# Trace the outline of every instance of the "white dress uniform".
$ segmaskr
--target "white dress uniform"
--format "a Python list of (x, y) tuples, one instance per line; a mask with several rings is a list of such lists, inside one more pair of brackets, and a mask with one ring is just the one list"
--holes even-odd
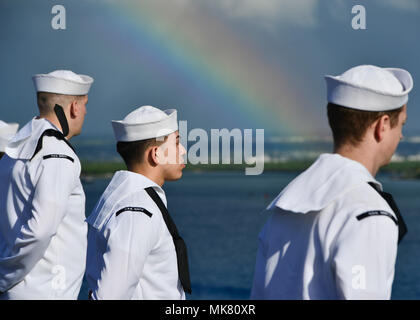
[[(17, 133), (5, 148), (5, 154), (0, 162), (0, 237), (0, 299), (76, 299), (82, 283), (85, 267), (87, 244), (87, 225), (85, 221), (85, 196), (80, 180), (81, 164), (71, 145), (66, 139), (68, 124), (60, 107), (56, 105), (55, 111), (63, 131), (44, 118), (34, 118)], [(37, 92), (46, 92), (70, 95), (87, 95), (93, 80), (90, 76), (78, 75), (68, 70), (58, 70), (47, 74), (39, 74), (32, 77)]]
[[(405, 224), (391, 195), (382, 191), (382, 186), (361, 163), (337, 154), (322, 154), (310, 167), (291, 182), (267, 208), (272, 213), (259, 235), (259, 241), (251, 299), (390, 299), (398, 244), (406, 231)], [(412, 89), (413, 83), (410, 75), (406, 70), (371, 66), (358, 66), (337, 77), (327, 76), (328, 101), (337, 105), (360, 110), (373, 111), (393, 110), (403, 106), (408, 101), (408, 92)]]
[[(90, 299), (122, 299), (185, 300), (185, 292), (191, 292), (186, 247), (184, 242), (179, 235), (175, 225), (168, 212), (165, 194), (162, 188), (144, 175), (129, 171), (117, 171), (88, 219), (89, 226), (87, 267), (86, 276), (90, 289)], [(166, 136), (178, 130), (177, 111), (173, 109), (163, 111), (151, 106), (143, 106), (130, 113), (122, 120), (112, 121), (116, 141), (129, 142)]]
[[(6, 154), (0, 162), (0, 240), (0, 283), (1, 299), (76, 299), (80, 289), (84, 272), (87, 242), (87, 226), (85, 222), (85, 195), (79, 178), (81, 167), (78, 157), (67, 143), (52, 136), (40, 137), (44, 131), (50, 129), (58, 131), (56, 127), (47, 120), (35, 118), (20, 130), (6, 149)], [(33, 157), (39, 141), (42, 141), (42, 147)]]
[(358, 162), (348, 159), (337, 154), (322, 154), (313, 165), (291, 182), (275, 200), (267, 207), (274, 212), (263, 228), (259, 236), (259, 246), (251, 298), (256, 299), (389, 299), (394, 275), (398, 236), (397, 217), (388, 204), (372, 186), (367, 183), (372, 182), (381, 188), (381, 184), (374, 179), (366, 168)]
[(178, 278), (177, 259), (173, 241), (159, 209), (144, 189), (148, 187), (154, 188), (166, 206), (166, 198), (163, 189), (155, 183), (143, 175), (128, 171), (117, 171), (113, 177), (110, 183), (87, 221), (91, 227), (89, 234), (88, 257), (86, 271), (86, 277), (94, 299), (167, 299), (174, 300), (185, 299), (185, 294)]

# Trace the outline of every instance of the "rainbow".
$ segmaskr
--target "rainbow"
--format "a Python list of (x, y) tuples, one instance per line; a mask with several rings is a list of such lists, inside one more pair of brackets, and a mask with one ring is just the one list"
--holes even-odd
[[(119, 48), (124, 47), (126, 51), (149, 61), (151, 71), (166, 75), (168, 69), (176, 72), (177, 81), (180, 85), (184, 82), (197, 84), (191, 91), (197, 101), (208, 99), (218, 112), (222, 113), (228, 101), (231, 113), (244, 118), (255, 119), (256, 123), (263, 124), (263, 128), (291, 135), (299, 134), (301, 126), (311, 127), (310, 119), (303, 114), (299, 114), (294, 106), (305, 102), (295, 88), (291, 88), (283, 72), (265, 60), (259, 51), (247, 43), (245, 34), (233, 30), (218, 16), (192, 8), (188, 10), (175, 6), (172, 1), (120, 1), (116, 3), (106, 3), (107, 8), (112, 19), (104, 19), (104, 24), (97, 27), (107, 39), (115, 40)], [(174, 19), (183, 14), (187, 16), (177, 28), (173, 28)]]

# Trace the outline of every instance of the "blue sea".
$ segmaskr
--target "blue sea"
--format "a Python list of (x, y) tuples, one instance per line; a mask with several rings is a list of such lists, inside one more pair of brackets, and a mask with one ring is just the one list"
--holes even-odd
[[(266, 137), (264, 143), (264, 154), (265, 162), (277, 162), (307, 160), (313, 160), (320, 154), (326, 152), (331, 152), (333, 146), (331, 137), (314, 137), (310, 139), (306, 138), (298, 137), (280, 138), (282, 137)], [(93, 138), (75, 137), (72, 141), (80, 159), (90, 161), (121, 161), (121, 157), (117, 154), (114, 138)], [(400, 161), (404, 160), (415, 161), (420, 161), (420, 136), (405, 137), (400, 143), (393, 158), (393, 161)], [(188, 141), (186, 150), (190, 150), (191, 146), (195, 144), (195, 141)], [(230, 148), (232, 156), (233, 154), (233, 142), (231, 140)], [(253, 143), (253, 156), (256, 156), (255, 151), (255, 142)], [(221, 154), (221, 143), (219, 143), (219, 154)], [(212, 150), (208, 150), (209, 158)]]
[[(187, 299), (248, 299), (251, 290), (257, 245), (257, 236), (269, 214), (261, 212), (289, 181), (299, 173), (266, 172), (258, 176), (247, 176), (241, 171), (222, 172), (185, 172), (181, 180), (164, 184), (164, 188), (168, 198), (169, 210), (188, 246), (193, 294)], [(407, 223), (409, 232), (399, 246), (392, 299), (420, 299), (420, 212), (420, 180), (400, 180), (388, 175), (380, 174), (376, 177), (382, 182), (385, 190), (393, 194)], [(84, 184), (87, 199), (86, 210), (88, 215), (111, 179), (97, 179)], [(87, 288), (84, 282), (79, 297), (84, 300), (87, 296)]]

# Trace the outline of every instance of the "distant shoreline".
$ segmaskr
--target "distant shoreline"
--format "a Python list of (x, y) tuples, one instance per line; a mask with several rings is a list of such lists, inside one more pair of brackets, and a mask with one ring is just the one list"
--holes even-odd
[[(101, 178), (110, 178), (117, 170), (126, 170), (124, 163), (115, 161), (91, 162), (93, 161), (82, 161), (82, 170), (81, 177), (86, 180)], [(381, 169), (379, 173), (386, 173), (401, 179), (420, 179), (420, 162), (414, 161), (403, 161), (401, 162), (393, 162)], [(313, 160), (307, 160), (303, 161), (291, 161), (275, 163), (265, 163), (264, 168), (264, 172), (270, 171), (287, 172), (301, 172), (308, 168), (313, 162)], [(183, 171), (200, 172), (223, 171), (242, 171), (252, 166), (244, 164), (237, 165), (233, 164), (200, 164), (196, 165), (188, 164)]]

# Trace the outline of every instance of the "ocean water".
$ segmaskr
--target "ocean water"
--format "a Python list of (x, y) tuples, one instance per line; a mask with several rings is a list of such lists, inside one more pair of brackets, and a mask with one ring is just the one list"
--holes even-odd
[[(319, 154), (332, 151), (333, 145), (329, 138), (313, 138), (313, 140), (307, 140), (299, 137), (286, 139), (273, 137), (266, 137), (264, 143), (264, 157), (265, 162), (276, 162), (315, 159)], [(85, 139), (82, 137), (77, 137), (72, 141), (80, 159), (90, 161), (122, 161), (116, 150), (115, 141), (112, 139)], [(420, 137), (413, 136), (402, 139), (397, 149), (393, 161), (403, 160), (420, 161)], [(195, 141), (188, 141), (188, 151), (195, 142)], [(230, 148), (232, 157), (233, 154), (233, 143), (231, 140)], [(219, 154), (221, 154), (222, 143), (219, 141)], [(255, 156), (255, 143), (252, 151)], [(208, 150), (209, 156), (211, 155), (211, 150)]]
[[(248, 299), (251, 290), (257, 246), (257, 236), (268, 216), (263, 210), (269, 203), (298, 173), (266, 172), (258, 176), (247, 176), (241, 171), (221, 172), (186, 172), (180, 181), (166, 183), (164, 187), (168, 200), (168, 207), (188, 248), (193, 294), (187, 299)], [(398, 180), (388, 175), (380, 175), (376, 177), (382, 182), (385, 190), (393, 194), (408, 227), (408, 233), (399, 246), (392, 299), (420, 299), (420, 206), (420, 180)], [(88, 183), (83, 182), (87, 198), (86, 211), (88, 216), (109, 182), (109, 179), (97, 179)], [(84, 283), (78, 299), (86, 299), (87, 295), (86, 283)]]

